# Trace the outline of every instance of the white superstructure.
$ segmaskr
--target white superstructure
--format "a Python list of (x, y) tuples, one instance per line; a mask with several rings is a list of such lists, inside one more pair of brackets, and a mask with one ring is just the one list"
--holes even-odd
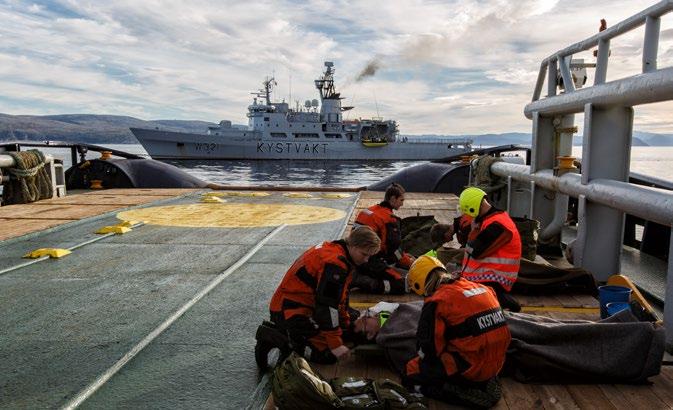
[(431, 141), (415, 141), (411, 138), (399, 139), (396, 121), (377, 118), (345, 121), (342, 113), (353, 108), (341, 106), (342, 97), (335, 91), (333, 62), (325, 62), (325, 70), (320, 78), (314, 81), (321, 100), (307, 100), (303, 107), (292, 108), (285, 102), (272, 102), (270, 96), (275, 82), (274, 78), (267, 78), (263, 83), (263, 88), (254, 94), (254, 101), (248, 108), (248, 129), (233, 128), (230, 121), (221, 121), (218, 126), (210, 127), (205, 134), (180, 133), (156, 129), (145, 129), (131, 128), (132, 132), (150, 155), (156, 159), (300, 159), (343, 160), (384, 159), (425, 160), (441, 158), (471, 150), (471, 141), (464, 139), (438, 139)]

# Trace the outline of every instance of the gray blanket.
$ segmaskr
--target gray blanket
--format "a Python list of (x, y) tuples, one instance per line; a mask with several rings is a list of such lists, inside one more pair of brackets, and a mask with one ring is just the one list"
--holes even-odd
[[(659, 374), (664, 350), (664, 329), (649, 322), (638, 322), (630, 312), (624, 311), (601, 322), (574, 320), (559, 320), (520, 313), (505, 312), (512, 337), (503, 373), (523, 382), (570, 383), (638, 383), (646, 381), (647, 377)], [(401, 375), (407, 361), (416, 355), (416, 343), (415, 336), (422, 303), (402, 304), (390, 317), (377, 336), (376, 341), (383, 348), (392, 367)]]

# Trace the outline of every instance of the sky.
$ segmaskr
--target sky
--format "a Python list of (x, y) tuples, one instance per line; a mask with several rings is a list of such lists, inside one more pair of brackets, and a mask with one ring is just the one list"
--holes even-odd
[[(125, 115), (146, 119), (228, 120), (245, 125), (247, 108), (265, 76), (275, 76), (277, 83), (274, 98), (295, 103), (318, 97), (312, 81), (322, 73), (324, 61), (334, 61), (336, 87), (345, 99), (343, 104), (357, 107), (346, 114), (348, 119), (379, 117), (397, 120), (402, 134), (475, 134), (531, 131), (532, 123), (523, 116), (523, 109), (531, 100), (541, 61), (556, 51), (596, 34), (602, 17), (610, 26), (656, 3), (652, 0), (510, 0), (394, 0), (380, 1), (310, 0), (226, 1), (218, 0), (28, 1), (0, 0), (0, 113), (37, 115), (79, 113)], [(608, 81), (640, 73), (643, 27), (612, 41)], [(673, 133), (669, 103), (636, 107), (635, 128), (641, 131)], [(673, 17), (663, 17), (659, 47), (659, 68), (673, 64)], [(358, 76), (369, 63), (377, 67), (376, 73), (358, 80)], [(590, 51), (575, 57), (593, 60)], [(594, 73), (589, 69), (589, 84)]]

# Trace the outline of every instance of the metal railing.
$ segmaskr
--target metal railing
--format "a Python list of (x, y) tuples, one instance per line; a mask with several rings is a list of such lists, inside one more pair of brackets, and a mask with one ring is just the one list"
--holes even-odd
[[(673, 191), (639, 186), (628, 182), (633, 129), (633, 106), (673, 100), (673, 68), (657, 68), (657, 57), (660, 29), (660, 18), (673, 10), (673, 0), (666, 0), (658, 3), (596, 35), (556, 52), (542, 61), (532, 100), (524, 109), (525, 116), (533, 120), (533, 136), (530, 166), (502, 163), (493, 164), (490, 171), (508, 179), (507, 207), (542, 221), (542, 229), (551, 228), (568, 207), (558, 206), (558, 196), (573, 196), (579, 199), (577, 240), (574, 247), (575, 264), (593, 272), (599, 281), (604, 281), (611, 275), (621, 272), (621, 256), (626, 214), (632, 215), (673, 228)], [(642, 70), (636, 75), (606, 82), (610, 40), (645, 24), (642, 54)], [(570, 70), (572, 54), (588, 50), (598, 46), (595, 76), (592, 86), (576, 90)], [(581, 174), (570, 172), (564, 174), (557, 157), (570, 155), (575, 113), (584, 113), (584, 124)], [(664, 324), (666, 328), (666, 341), (669, 351), (673, 351), (673, 230), (671, 228), (665, 299), (672, 302), (664, 305)], [(565, 91), (557, 96), (559, 71)], [(547, 97), (540, 98), (546, 76), (548, 88)], [(560, 237), (559, 231), (554, 231), (555, 239)]]
[(532, 101), (539, 101), (545, 77), (545, 71), (547, 74), (548, 96), (556, 95), (557, 62), (564, 83), (568, 91), (575, 91), (569, 66), (572, 55), (598, 46), (594, 85), (605, 84), (607, 72), (610, 42), (611, 39), (646, 24), (642, 61), (642, 72), (647, 73), (657, 69), (657, 59), (660, 25), (660, 17), (673, 10), (673, 0), (664, 0), (637, 14), (583, 41), (574, 44), (553, 54), (542, 61)]

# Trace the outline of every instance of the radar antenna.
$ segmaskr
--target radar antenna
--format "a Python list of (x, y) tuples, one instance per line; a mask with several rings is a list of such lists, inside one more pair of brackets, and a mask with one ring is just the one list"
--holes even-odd
[(334, 83), (334, 79), (333, 77), (334, 73), (333, 62), (324, 62), (325, 70), (322, 77), (315, 81), (315, 85), (319, 92), (321, 100), (326, 99), (340, 99), (340, 94), (335, 91)]
[(271, 105), (270, 96), (274, 86), (278, 85), (274, 77), (266, 77), (265, 81), (263, 81), (263, 88), (256, 92), (250, 93), (253, 95), (260, 98), (264, 98), (266, 102), (266, 105)]

